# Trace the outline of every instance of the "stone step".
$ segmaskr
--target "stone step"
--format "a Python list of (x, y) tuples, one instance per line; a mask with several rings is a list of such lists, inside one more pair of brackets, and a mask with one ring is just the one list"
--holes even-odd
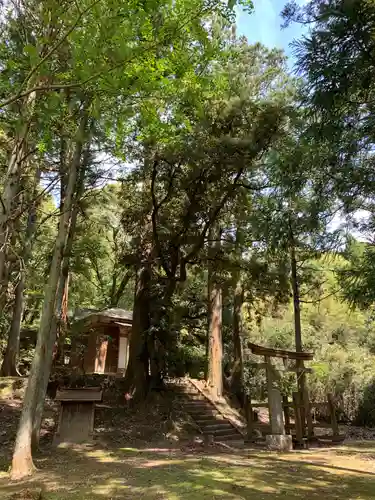
[(201, 425), (202, 430), (205, 432), (213, 431), (214, 434), (217, 431), (226, 431), (230, 430), (231, 431), (233, 430), (233, 426), (229, 423), (228, 423), (224, 420), (223, 419), (222, 423), (218, 423), (206, 425)]
[(203, 430), (205, 434), (210, 433), (211, 433), (215, 436), (219, 436), (231, 434), (236, 434), (237, 436), (241, 436), (240, 435), (231, 425), (231, 428), (225, 427), (221, 429), (212, 430), (202, 429)]
[(179, 389), (174, 389), (175, 392), (179, 394), (185, 394), (187, 395), (202, 394), (197, 390), (187, 388), (183, 389), (177, 388)]
[(184, 403), (183, 406), (188, 409), (192, 408), (195, 409), (215, 409), (210, 405), (208, 404), (204, 401), (195, 400), (187, 403)]
[(189, 401), (196, 401), (198, 400), (207, 402), (206, 398), (200, 394), (196, 394), (192, 395), (191, 394), (187, 396), (180, 394), (180, 398), (183, 399), (188, 402)]
[(217, 411), (216, 408), (205, 401), (203, 400), (191, 400), (193, 401), (188, 401), (182, 402), (182, 403), (184, 407), (199, 408), (207, 408), (212, 409)]
[(175, 385), (173, 386), (169, 386), (169, 388), (171, 388), (174, 390), (184, 392), (199, 392), (197, 388), (191, 385)]
[(205, 404), (210, 404), (204, 396), (200, 394), (196, 394), (194, 395), (179, 395), (179, 398), (187, 403), (191, 402), (200, 401), (207, 403)]
[(196, 409), (208, 410), (217, 411), (216, 408), (209, 404), (208, 404), (204, 401), (202, 401), (196, 400), (191, 402), (185, 403), (183, 403), (183, 407), (189, 409), (189, 408)]
[(187, 400), (189, 401), (180, 400), (179, 402), (185, 407), (202, 407), (215, 408), (211, 405), (209, 403), (208, 405), (206, 401), (199, 399), (194, 399), (192, 400)]
[(210, 412), (196, 412), (192, 411), (194, 412), (188, 412), (191, 417), (196, 421), (200, 421), (201, 422), (206, 423), (210, 421), (215, 421), (215, 423), (218, 419), (218, 416), (222, 421), (219, 414), (215, 414)]
[(191, 416), (197, 424), (201, 426), (203, 425), (207, 425), (211, 424), (213, 425), (218, 422), (225, 421), (225, 420), (217, 418), (216, 416), (212, 416), (211, 414), (210, 418), (206, 418), (209, 416), (203, 417), (203, 418), (199, 415), (190, 414)]
[(230, 433), (232, 434), (220, 435), (221, 436), (214, 435), (214, 440), (217, 441), (237, 441), (243, 443), (243, 436), (238, 433)]
[(189, 413), (201, 430), (204, 435), (212, 435), (216, 441), (220, 441), (243, 442), (243, 437), (201, 392), (191, 384), (186, 382), (179, 384), (169, 384), (169, 388), (173, 389), (180, 401), (184, 410)]
[(185, 408), (186, 412), (193, 416), (193, 417), (197, 419), (214, 418), (220, 413), (216, 411), (209, 408), (204, 409), (200, 408), (191, 408), (189, 409)]
[(212, 425), (219, 424), (226, 421), (223, 416), (219, 414), (220, 415), (218, 415), (214, 417), (212, 415), (202, 416), (196, 416), (194, 419), (198, 424), (203, 425)]

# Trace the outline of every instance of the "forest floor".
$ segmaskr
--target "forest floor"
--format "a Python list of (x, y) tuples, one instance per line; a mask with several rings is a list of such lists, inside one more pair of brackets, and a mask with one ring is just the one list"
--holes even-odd
[(111, 401), (110, 397), (97, 407), (95, 422), (95, 442), (90, 446), (55, 447), (52, 442), (57, 416), (57, 404), (52, 400), (47, 398), (41, 436), (41, 452), (34, 458), (38, 471), (33, 478), (22, 482), (12, 483), (7, 475), (22, 402), (22, 394), (0, 399), (0, 500), (93, 500), (130, 499), (170, 500), (241, 499), (267, 500), (272, 498), (342, 500), (375, 500), (375, 430), (355, 430), (356, 441), (347, 441), (342, 446), (296, 451), (286, 454), (279, 454), (253, 449), (236, 449), (223, 445), (205, 446), (194, 439), (195, 428), (173, 398), (168, 394), (155, 396), (147, 405), (130, 408), (121, 398)]
[(10, 483), (6, 472), (0, 473), (0, 499), (25, 500), (40, 498), (47, 500), (96, 500), (124, 499), (135, 500), (142, 499), (159, 500), (244, 499), (265, 500), (278, 498), (289, 499), (317, 499), (323, 497), (327, 500), (373, 500), (375, 496), (375, 443), (355, 442), (340, 447), (302, 451), (285, 454), (273, 454), (257, 450), (205, 449), (178, 449), (157, 447), (153, 448), (126, 448), (74, 447), (57, 449), (47, 448), (36, 460), (38, 471), (32, 480), (16, 483)]

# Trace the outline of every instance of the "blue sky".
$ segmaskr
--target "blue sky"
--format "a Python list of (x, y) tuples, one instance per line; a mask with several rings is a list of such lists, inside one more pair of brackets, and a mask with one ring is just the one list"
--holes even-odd
[[(287, 0), (255, 0), (254, 3), (255, 8), (253, 14), (250, 15), (240, 10), (237, 15), (237, 24), (238, 34), (245, 35), (250, 43), (260, 42), (270, 48), (278, 47), (284, 50), (286, 54), (290, 58), (289, 65), (293, 66), (293, 60), (292, 51), (289, 45), (295, 38), (299, 38), (305, 30), (302, 26), (295, 24), (286, 29), (281, 29), (282, 20), (280, 14)], [(299, 5), (307, 2), (305, 0), (298, 0)]]
[[(287, 0), (254, 0), (255, 11), (250, 15), (238, 8), (237, 15), (237, 32), (241, 35), (245, 35), (250, 43), (259, 42), (270, 48), (282, 48), (289, 59), (288, 62), (290, 69), (293, 69), (293, 53), (290, 44), (294, 39), (298, 39), (307, 31), (305, 27), (294, 23), (288, 29), (281, 29), (282, 20), (280, 14)], [(342, 226), (345, 221), (340, 214), (337, 214), (331, 224), (332, 230)], [(360, 209), (355, 216), (356, 221), (362, 221), (368, 218), (369, 213)], [(354, 236), (362, 241), (366, 241), (368, 236), (352, 230), (351, 231)], [(301, 5), (305, 3), (309, 0), (296, 0)]]

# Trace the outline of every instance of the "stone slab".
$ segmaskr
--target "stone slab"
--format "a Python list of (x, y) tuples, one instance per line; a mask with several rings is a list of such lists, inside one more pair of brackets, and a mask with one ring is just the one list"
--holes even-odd
[(274, 451), (281, 451), (285, 452), (293, 450), (292, 449), (292, 436), (288, 435), (278, 435), (272, 434), (266, 436), (266, 444), (268, 449)]

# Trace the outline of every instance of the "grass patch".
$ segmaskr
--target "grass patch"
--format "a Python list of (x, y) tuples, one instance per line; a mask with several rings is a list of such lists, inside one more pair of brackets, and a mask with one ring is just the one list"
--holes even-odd
[(166, 500), (251, 499), (263, 500), (278, 499), (371, 500), (375, 499), (375, 487), (374, 446), (370, 445), (348, 446), (331, 450), (320, 450), (279, 455), (255, 451), (242, 452), (237, 454), (221, 453), (203, 453), (187, 454), (178, 450), (121, 448), (117, 449), (89, 449), (81, 448), (53, 450), (37, 460), (39, 471), (33, 479), (22, 483), (12, 484), (5, 475), (0, 480), (0, 498), (5, 499), (25, 488), (40, 487), (43, 491), (42, 498), (47, 500), (134, 499)]

